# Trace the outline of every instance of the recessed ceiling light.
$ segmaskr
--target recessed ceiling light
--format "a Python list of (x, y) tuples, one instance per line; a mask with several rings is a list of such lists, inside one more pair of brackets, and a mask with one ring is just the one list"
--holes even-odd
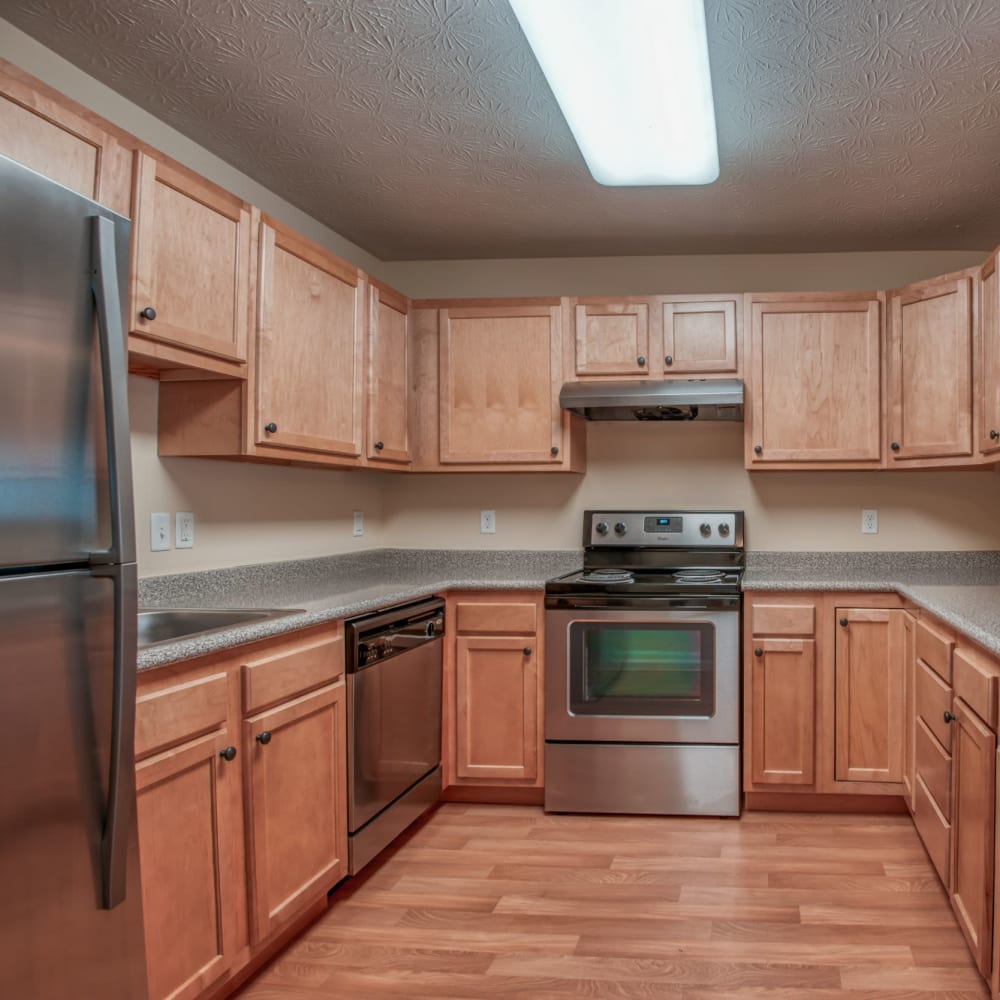
[(703, 0), (509, 0), (595, 181), (610, 186), (709, 184), (720, 174)]

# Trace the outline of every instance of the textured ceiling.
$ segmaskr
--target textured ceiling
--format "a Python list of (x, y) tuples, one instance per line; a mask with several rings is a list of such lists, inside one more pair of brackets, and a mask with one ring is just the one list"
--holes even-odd
[[(382, 259), (773, 252), (875, 249), (980, 249), (1000, 240), (1000, 0), (706, 0), (720, 145), (721, 177), (710, 187), (608, 189), (593, 182), (505, 0), (4, 0), (4, 16), (35, 38)], [(637, 40), (636, 58), (656, 40)]]

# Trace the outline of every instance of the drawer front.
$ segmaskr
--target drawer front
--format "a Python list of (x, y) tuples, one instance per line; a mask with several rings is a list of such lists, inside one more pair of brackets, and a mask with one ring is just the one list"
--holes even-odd
[(996, 731), (998, 720), (998, 692), (1000, 692), (1000, 664), (991, 658), (972, 650), (959, 648), (955, 650), (953, 658), (953, 683), (955, 696), (961, 698), (986, 724), (990, 729)]
[(225, 726), (227, 718), (228, 695), (226, 674), (218, 673), (138, 696), (136, 708), (135, 753), (137, 760), (160, 752), (196, 737), (210, 733)]
[(952, 639), (921, 620), (917, 626), (916, 649), (917, 656), (950, 685), (952, 677), (952, 655), (954, 644)]
[(461, 602), (456, 605), (456, 624), (458, 631), (486, 634), (503, 634), (507, 633), (532, 635), (536, 633), (537, 611), (536, 605), (532, 603), (477, 603)]
[(751, 608), (751, 625), (753, 634), (764, 636), (813, 636), (815, 632), (815, 604), (762, 604), (754, 603)]
[(915, 778), (915, 789), (913, 821), (942, 883), (946, 890), (950, 889), (950, 850), (951, 826), (937, 808), (921, 777)]
[(915, 750), (915, 764), (916, 772), (921, 778), (943, 817), (950, 821), (951, 817), (951, 791), (952, 757), (931, 733), (922, 720), (918, 719), (916, 723)]
[(244, 710), (249, 713), (274, 705), (335, 681), (344, 674), (344, 643), (342, 626), (338, 626), (337, 633), (324, 635), (285, 644), (269, 653), (264, 653), (254, 659), (245, 661), (242, 666)]
[(915, 697), (915, 708), (917, 716), (924, 721), (927, 727), (934, 735), (945, 750), (951, 752), (951, 727), (944, 719), (944, 713), (951, 710), (952, 702), (952, 689), (920, 659), (916, 663)]

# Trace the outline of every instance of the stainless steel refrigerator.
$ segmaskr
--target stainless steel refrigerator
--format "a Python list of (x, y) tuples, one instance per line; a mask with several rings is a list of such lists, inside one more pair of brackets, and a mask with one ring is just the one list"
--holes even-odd
[(133, 750), (136, 646), (136, 569), (123, 319), (127, 286), (129, 221), (0, 155), (0, 997), (53, 999), (69, 997), (142, 1000), (147, 996), (136, 827)]

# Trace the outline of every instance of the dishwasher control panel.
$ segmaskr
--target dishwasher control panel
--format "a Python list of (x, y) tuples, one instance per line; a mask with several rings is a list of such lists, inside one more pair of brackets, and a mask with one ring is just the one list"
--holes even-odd
[(373, 613), (347, 622), (346, 627), (348, 642), (348, 672), (355, 672), (373, 664), (407, 652), (422, 645), (439, 640), (444, 636), (444, 602), (438, 598)]

